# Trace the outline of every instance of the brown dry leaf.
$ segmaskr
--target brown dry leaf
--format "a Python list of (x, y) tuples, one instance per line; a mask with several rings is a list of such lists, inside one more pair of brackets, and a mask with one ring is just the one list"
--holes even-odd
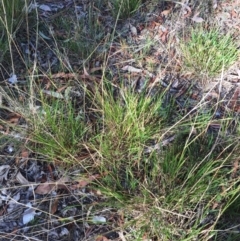
[(21, 152), (20, 157), (23, 158), (28, 158), (29, 156), (29, 151), (27, 149), (23, 149)]
[(219, 98), (219, 94), (214, 91), (213, 91), (208, 94), (206, 99), (208, 100), (213, 99), (218, 99)]
[(86, 79), (92, 81), (96, 81), (96, 82), (100, 81), (102, 76), (100, 75), (91, 76), (89, 75), (87, 76), (83, 74), (84, 75), (79, 75), (79, 78)]
[(152, 21), (148, 23), (148, 29), (153, 30), (155, 27), (159, 25), (160, 24), (154, 21)]
[(65, 189), (68, 190), (67, 186), (66, 185), (69, 181), (69, 179), (65, 177), (63, 177), (58, 180), (59, 181), (53, 182), (47, 182), (39, 184), (37, 188), (35, 189), (35, 193), (43, 195), (47, 194), (53, 190), (61, 189)]
[(160, 38), (163, 43), (166, 43), (167, 41), (167, 37), (169, 33), (169, 30), (166, 28), (162, 26), (161, 26), (158, 31), (159, 38)]
[(19, 120), (19, 118), (17, 117), (13, 118), (11, 118), (11, 119), (7, 121), (12, 124), (17, 124)]
[(216, 202), (215, 201), (212, 207), (213, 210), (217, 208), (217, 207), (220, 205)]
[(52, 183), (49, 183), (45, 182), (47, 183), (42, 183), (38, 185), (39, 186), (35, 189), (35, 193), (42, 195), (48, 194), (49, 193), (54, 190), (60, 189), (64, 189), (68, 190), (67, 186), (66, 185), (62, 183), (58, 184), (56, 181), (56, 183), (50, 182)]
[(21, 160), (25, 162), (29, 161), (28, 160), (29, 154), (28, 150), (24, 149), (22, 149), (19, 155), (19, 156), (16, 157), (16, 164), (19, 164), (20, 159)]
[(235, 109), (238, 105), (237, 106), (238, 97), (240, 93), (240, 87), (236, 89), (233, 95), (231, 100), (229, 102), (229, 108), (231, 109)]
[(191, 97), (193, 100), (197, 100), (199, 97), (199, 92), (198, 91), (194, 91), (191, 96)]
[(68, 191), (70, 190), (68, 189), (74, 190), (78, 188), (83, 188), (94, 180), (100, 177), (100, 175), (94, 175), (84, 179), (82, 178), (74, 184), (70, 185), (69, 189), (67, 185), (69, 183), (69, 179), (65, 177), (60, 178), (58, 181), (54, 182), (47, 182), (39, 184), (37, 188), (35, 189), (35, 193), (43, 195), (47, 194), (52, 191), (55, 190), (60, 189), (64, 189)]
[(8, 116), (8, 120), (7, 121), (12, 124), (17, 124), (18, 123), (20, 118), (21, 118), (21, 115), (16, 113), (10, 113)]
[(51, 207), (51, 212), (50, 210), (51, 214), (55, 214), (57, 210), (58, 204), (58, 195), (52, 204)]
[(68, 86), (69, 85), (64, 85), (66, 86), (63, 86), (59, 88), (58, 88), (56, 92), (60, 93), (61, 92), (67, 88)]
[(94, 67), (92, 68), (91, 68), (89, 72), (92, 73), (97, 72), (95, 71), (99, 71), (103, 69), (102, 67)]
[(0, 213), (0, 217), (4, 215), (5, 213), (6, 215), (7, 209), (7, 205), (6, 205), (2, 207), (1, 206)]
[(16, 179), (19, 183), (24, 185), (35, 184), (34, 182), (31, 182), (26, 179), (25, 178), (19, 171), (17, 175), (16, 174)]
[(104, 236), (99, 236), (94, 240), (97, 241), (109, 241), (109, 239)]
[(237, 12), (235, 11), (237, 10), (232, 9), (231, 13), (230, 11), (231, 18), (237, 18), (238, 16)]
[(164, 44), (165, 43), (167, 42), (167, 38), (168, 32), (163, 32), (163, 34), (161, 36), (161, 40)]
[(72, 190), (74, 190), (78, 188), (83, 188), (90, 183), (100, 177), (100, 175), (96, 174), (98, 175), (93, 175), (85, 179), (81, 178), (77, 183), (76, 181), (76, 184), (71, 185), (70, 188)]
[(50, 80), (48, 79), (44, 82), (46, 82), (45, 87), (46, 90), (50, 89), (50, 88), (52, 84)]
[(238, 113), (240, 112), (240, 105), (236, 106), (234, 110)]
[(192, 12), (191, 8), (186, 4), (182, 4), (183, 8), (184, 12), (185, 10), (184, 17), (185, 18), (186, 18), (190, 16), (191, 16)]
[(65, 79), (69, 79), (73, 78), (73, 79), (77, 77), (77, 74), (75, 73), (70, 73), (61, 72), (51, 75), (51, 78), (57, 79), (60, 78)]
[(35, 190), (36, 195), (37, 194), (44, 195), (49, 193), (54, 190), (57, 186), (56, 184), (52, 183), (43, 183), (39, 185), (38, 186)]
[(239, 168), (239, 160), (235, 160), (233, 164), (233, 172), (231, 173), (231, 177), (234, 178)]
[(167, 9), (169, 10), (165, 10), (161, 12), (162, 17), (163, 16), (167, 16), (171, 13), (172, 9)]
[(54, 180), (54, 177), (52, 167), (49, 163), (47, 166), (47, 168), (49, 173), (50, 173), (52, 180)]

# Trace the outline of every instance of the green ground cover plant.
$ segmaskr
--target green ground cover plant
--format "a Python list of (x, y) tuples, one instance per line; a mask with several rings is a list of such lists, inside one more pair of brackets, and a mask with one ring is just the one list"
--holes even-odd
[(102, 122), (99, 124), (103, 127), (101, 131), (94, 139), (94, 148), (99, 147), (96, 151), (99, 153), (102, 172), (107, 172), (112, 173), (105, 178), (110, 183), (115, 183), (117, 189), (127, 190), (136, 189), (139, 184), (137, 179), (141, 172), (145, 172), (146, 164), (142, 163), (141, 158), (145, 145), (161, 130), (162, 122), (165, 120), (159, 115), (162, 102), (162, 97), (156, 97), (156, 101), (153, 101), (150, 97), (146, 97), (145, 94), (140, 95), (130, 90), (122, 88), (119, 91), (119, 96), (114, 97), (113, 95), (114, 91), (109, 82), (100, 95), (100, 93), (96, 92), (95, 103), (95, 108), (102, 116)]
[(0, 61), (2, 61), (5, 53), (10, 49), (11, 52), (11, 45), (13, 41), (16, 31), (18, 30), (22, 23), (26, 15), (28, 3), (29, 1), (20, 0), (18, 1), (12, 1), (2, 0), (0, 6), (0, 29), (1, 33), (0, 40)]
[(83, 122), (80, 117), (75, 112), (71, 103), (67, 101), (56, 101), (49, 103), (43, 100), (41, 109), (35, 116), (33, 123), (33, 132), (31, 135), (31, 140), (35, 143), (34, 150), (36, 153), (40, 152), (40, 154), (46, 156), (51, 160), (58, 159), (64, 162), (68, 162), (68, 160), (74, 162), (74, 156), (80, 151), (81, 147), (81, 142), (84, 143), (84, 137), (87, 131), (87, 126)]
[(184, 67), (189, 70), (198, 75), (206, 75), (206, 74), (210, 77), (216, 76), (218, 74), (223, 70), (221, 69), (226, 69), (235, 62), (238, 58), (239, 52), (233, 38), (229, 34), (225, 35), (220, 34), (219, 30), (215, 29), (205, 30), (198, 28), (191, 31), (189, 40), (181, 44), (181, 50), (183, 58)]
[[(240, 206), (239, 167), (239, 143), (240, 125), (237, 117), (228, 104), (224, 105), (228, 111), (226, 115), (217, 115), (218, 109), (224, 109), (220, 99), (211, 102), (205, 95), (200, 99), (194, 96), (194, 82), (185, 87), (186, 83), (178, 84), (172, 80), (166, 84), (159, 76), (168, 71), (168, 67), (161, 68), (162, 62), (168, 60), (167, 66), (172, 61), (173, 52), (167, 54), (171, 59), (167, 59), (162, 52), (157, 64), (149, 61), (164, 43), (156, 47), (159, 39), (149, 35), (139, 46), (135, 42), (135, 36), (121, 37), (121, 31), (117, 29), (119, 20), (126, 22), (144, 6), (143, 0), (117, 0), (115, 1), (92, 1), (84, 16), (72, 11), (71, 17), (67, 18), (60, 15), (53, 16), (50, 22), (37, 19), (34, 40), (38, 44), (43, 37), (45, 51), (51, 50), (57, 57), (59, 65), (56, 72), (49, 68), (45, 70), (38, 61), (37, 47), (32, 55), (37, 56), (27, 63), (24, 80), (13, 84), (6, 81), (0, 87), (0, 142), (2, 149), (9, 143), (28, 151), (29, 157), (26, 163), (33, 157), (40, 163), (51, 164), (51, 178), (43, 176), (40, 185), (47, 183), (47, 178), (57, 185), (58, 180), (51, 179), (59, 169), (70, 183), (79, 187), (81, 196), (72, 188), (60, 190), (61, 197), (57, 201), (47, 192), (42, 194), (38, 207), (51, 199), (51, 209), (44, 208), (44, 215), (50, 219), (45, 222), (50, 226), (52, 216), (62, 225), (73, 226), (73, 221), (91, 229), (99, 228), (99, 234), (82, 240), (103, 240), (109, 229), (100, 229), (110, 224), (113, 231), (122, 233), (124, 240), (195, 241), (238, 240), (239, 235), (233, 227)], [(233, 38), (229, 35), (224, 36), (213, 27), (199, 29), (193, 25), (193, 29), (187, 37), (185, 42), (181, 40), (179, 45), (174, 42), (180, 54), (181, 71), (190, 71), (202, 81), (202, 77), (208, 81), (237, 61), (239, 52)], [(9, 46), (9, 40), (18, 43), (13, 32), (19, 28), (14, 25), (15, 15), (22, 14), (22, 7), (6, 1), (1, 1), (0, 17), (8, 10), (10, 19), (0, 18), (5, 33), (1, 41)], [(68, 205), (67, 199), (63, 217), (52, 209), (61, 204), (64, 191), (78, 201), (85, 201), (84, 206), (81, 202)], [(109, 35), (102, 24), (103, 20), (99, 16), (101, 11), (109, 14), (115, 22)], [(108, 223), (93, 223), (92, 218), (106, 210), (110, 213)], [(31, 222), (33, 235), (42, 221), (40, 217)], [(68, 210), (80, 207), (81, 212), (76, 215), (66, 214)], [(9, 113), (16, 113), (19, 119), (8, 118)], [(168, 6), (173, 10), (175, 5), (168, 5), (162, 2), (161, 6)], [(87, 176), (96, 177), (90, 180), (80, 178)], [(85, 197), (94, 196), (92, 203)], [(166, 12), (161, 16), (161, 22), (167, 16)], [(237, 105), (237, 100), (230, 100), (229, 104), (233, 103)], [(42, 25), (47, 34), (43, 36)], [(121, 218), (115, 222), (117, 214)], [(49, 44), (51, 37), (54, 44)], [(115, 63), (112, 56), (116, 56)], [(56, 166), (53, 172), (52, 166)]]

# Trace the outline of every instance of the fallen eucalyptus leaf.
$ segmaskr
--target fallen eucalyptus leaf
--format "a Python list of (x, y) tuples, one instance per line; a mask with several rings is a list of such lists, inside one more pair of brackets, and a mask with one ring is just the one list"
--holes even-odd
[(26, 224), (33, 220), (36, 213), (34, 208), (33, 210), (31, 203), (27, 203), (26, 206), (29, 207), (29, 208), (24, 211), (23, 216), (23, 224)]
[(69, 235), (69, 232), (67, 228), (63, 227), (61, 232), (60, 235), (59, 233), (60, 237)]
[(50, 96), (60, 99), (64, 99), (64, 96), (60, 93), (52, 91), (44, 90), (42, 90), (42, 92)]
[(26, 179), (24, 178), (26, 177), (22, 177), (24, 176), (20, 173), (22, 172), (18, 172), (18, 175), (17, 173), (16, 178), (19, 183), (24, 185), (35, 184), (34, 182), (30, 182)]
[(193, 15), (192, 21), (196, 22), (197, 23), (201, 23), (205, 20), (204, 19), (195, 15), (194, 17)]
[(35, 193), (37, 194), (44, 195), (49, 193), (55, 189), (56, 188), (56, 184), (50, 183), (42, 183), (35, 189)]
[(45, 4), (42, 4), (38, 7), (42, 10), (45, 11), (52, 11), (52, 10), (49, 6)]
[(2, 180), (7, 180), (7, 177), (10, 167), (9, 165), (3, 165), (1, 166), (0, 167), (0, 183), (4, 181)]
[(97, 224), (102, 223), (106, 223), (106, 218), (102, 216), (95, 216), (92, 218), (92, 222), (95, 224), (96, 224), (99, 223)]
[(96, 175), (93, 175), (87, 178), (82, 178), (81, 176), (81, 179), (77, 181), (76, 182), (76, 183), (71, 185), (70, 188), (72, 190), (78, 189), (79, 188), (83, 188), (93, 181), (100, 177), (97, 173)]
[(127, 65), (125, 66), (121, 69), (129, 72), (141, 73), (142, 71), (143, 70)]
[(41, 31), (39, 31), (39, 34), (43, 39), (50, 40), (52, 39), (48, 37)]
[(137, 36), (137, 30), (135, 26), (134, 28), (134, 26), (130, 24), (130, 26), (129, 24), (130, 30), (133, 36)]

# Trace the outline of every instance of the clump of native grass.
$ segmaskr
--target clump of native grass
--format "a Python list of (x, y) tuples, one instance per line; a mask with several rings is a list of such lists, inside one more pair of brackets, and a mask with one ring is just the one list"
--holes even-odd
[[(126, 216), (125, 228), (126, 232), (126, 240), (140, 240), (143, 236), (148, 239), (154, 238), (158, 240), (210, 240), (210, 237), (216, 237), (218, 231), (214, 229), (221, 217), (238, 195), (237, 179), (230, 178), (234, 171), (233, 161), (235, 149), (232, 144), (220, 145), (222, 137), (207, 131), (213, 115), (199, 112), (190, 118), (183, 117), (171, 131), (167, 131), (167, 119), (162, 110), (164, 94), (160, 94), (153, 98), (144, 93), (143, 95), (122, 87), (118, 89), (107, 82), (100, 91), (96, 91), (93, 104), (93, 109), (98, 117), (98, 123), (97, 134), (90, 140), (89, 149), (96, 152), (95, 158), (97, 171), (102, 177), (98, 184), (98, 188), (106, 195), (108, 204), (119, 207)], [(164, 133), (169, 135), (175, 133), (175, 141), (166, 147), (160, 145)], [(227, 126), (228, 120), (222, 120), (222, 126)], [(148, 152), (151, 146), (157, 147)], [(152, 143), (153, 140), (157, 141), (157, 145)]]
[[(165, 93), (156, 93), (153, 97), (147, 89), (139, 93), (133, 89), (123, 86), (117, 86), (105, 80), (91, 93), (85, 93), (87, 97), (87, 106), (77, 108), (72, 101), (59, 95), (46, 98), (43, 91), (35, 92), (33, 88), (29, 94), (30, 98), (39, 97), (32, 100), (32, 112), (34, 106), (34, 113), (26, 115), (26, 102), (21, 107), (20, 98), (15, 98), (18, 108), (16, 109), (8, 97), (8, 105), (25, 116), (28, 126), (25, 137), (27, 147), (36, 153), (49, 158), (45, 160), (59, 161), (59, 165), (65, 166), (65, 164), (74, 165), (78, 160), (84, 166), (85, 160), (77, 158), (83, 154), (90, 154), (92, 166), (88, 169), (100, 176), (95, 186), (104, 196), (105, 204), (99, 205), (101, 210), (103, 205), (116, 208), (122, 215), (124, 222), (122, 226), (126, 240), (187, 240), (217, 240), (221, 233), (219, 229), (224, 228), (224, 216), (239, 211), (240, 202), (239, 197), (238, 153), (239, 147), (238, 141), (231, 136), (226, 135), (229, 120), (222, 120), (220, 126), (226, 127), (215, 133), (209, 132), (209, 126), (212, 120), (212, 115), (201, 108), (201, 104), (194, 112), (185, 116), (178, 115), (175, 101), (167, 103)], [(200, 38), (195, 31), (192, 35), (191, 54), (199, 42), (204, 47), (205, 42), (200, 39), (205, 37), (203, 32)], [(217, 46), (227, 45), (219, 44), (220, 38), (213, 34), (210, 38), (209, 47), (215, 41)], [(206, 65), (205, 70), (209, 74), (217, 69)], [(218, 55), (218, 66), (226, 65), (227, 60), (222, 61)], [(169, 137), (172, 141), (167, 146), (163, 144)], [(206, 62), (212, 60), (209, 56), (202, 59)], [(73, 47), (73, 51), (80, 50), (80, 46)], [(187, 51), (186, 58), (191, 56)], [(239, 123), (236, 128), (239, 132)]]
[(0, 40), (0, 61), (1, 63), (4, 57), (4, 56), (9, 49), (11, 53), (11, 45), (15, 37), (15, 35), (17, 31), (22, 23), (26, 14), (27, 14), (27, 9), (29, 1), (30, 0), (21, 0), (15, 1), (1, 0), (0, 3), (0, 33), (1, 31)]
[[(239, 149), (239, 145), (232, 135), (226, 135), (231, 118), (221, 120), (219, 132), (211, 132), (209, 128), (212, 121), (212, 115), (201, 110), (201, 105), (197, 106), (198, 111), (186, 116), (178, 117), (173, 112), (175, 103), (170, 103), (166, 108), (165, 93), (157, 93), (154, 97), (146, 90), (140, 93), (128, 87), (114, 85), (107, 81), (90, 94), (86, 94), (88, 106), (85, 106), (86, 112), (77, 112), (73, 102), (66, 98), (44, 97), (43, 92), (38, 101), (39, 108), (27, 118), (29, 128), (26, 134), (27, 147), (42, 156), (49, 157), (45, 160), (59, 161), (60, 166), (73, 165), (79, 161), (77, 157), (90, 152), (92, 166), (87, 170), (100, 175), (95, 187), (105, 196), (105, 206), (117, 208), (124, 217), (124, 223), (121, 228), (125, 230), (125, 240), (139, 240), (143, 238), (161, 240), (216, 240), (223, 232), (217, 230), (225, 227), (226, 214), (237, 212), (240, 205), (238, 178), (239, 180), (237, 155)], [(165, 139), (175, 136), (167, 146), (163, 144)], [(86, 116), (91, 114), (93, 119), (90, 123), (86, 120)], [(235, 131), (239, 131), (239, 124), (235, 126)], [(173, 127), (168, 121), (172, 119), (174, 123)], [(84, 166), (85, 160), (81, 159), (80, 163)], [(19, 102), (18, 112), (22, 111)], [(26, 107), (22, 106), (23, 114)], [(232, 215), (231, 220), (237, 220)], [(234, 232), (230, 236), (235, 237)]]
[(154, 101), (150, 96), (145, 96), (145, 94), (139, 94), (124, 87), (115, 89), (110, 83), (105, 83), (101, 92), (97, 91), (94, 100), (95, 109), (98, 111), (99, 117), (99, 132), (93, 139), (93, 150), (95, 148), (101, 159), (99, 169), (103, 172), (110, 173), (103, 180), (103, 182), (110, 183), (113, 189), (117, 190), (126, 191), (130, 193), (136, 191), (139, 186), (139, 182), (138, 175), (142, 172), (144, 172), (145, 165), (143, 160), (141, 160), (147, 142), (156, 136), (158, 132), (161, 132), (162, 126), (164, 119), (159, 118), (159, 114), (161, 110), (162, 99), (159, 97), (155, 97), (159, 100)]
[[(52, 97), (48, 98), (41, 96), (36, 112), (28, 116), (29, 131), (26, 137), (28, 147), (49, 160), (58, 161), (59, 165), (75, 165), (78, 156), (89, 151), (92, 157), (91, 172), (100, 175), (95, 187), (105, 195), (105, 206), (117, 208), (124, 217), (124, 223), (121, 228), (125, 230), (125, 240), (139, 240), (143, 238), (161, 240), (214, 240), (222, 234), (218, 229), (224, 228), (226, 215), (236, 211), (240, 203), (239, 199), (238, 170), (236, 156), (239, 150), (239, 146), (232, 136), (226, 134), (231, 118), (221, 120), (221, 128), (218, 133), (210, 132), (209, 127), (212, 120), (212, 114), (201, 111), (201, 104), (197, 112), (172, 120), (178, 124), (169, 125), (169, 119), (173, 118), (174, 103), (169, 103), (168, 109), (164, 103), (165, 93), (159, 93), (152, 97), (146, 89), (141, 94), (128, 87), (118, 87), (107, 81), (102, 83), (101, 87), (87, 95), (88, 101), (86, 108), (86, 113), (78, 113), (69, 99)], [(86, 122), (85, 115), (91, 114), (93, 119), (90, 125)], [(164, 140), (174, 136), (167, 146), (163, 145)], [(238, 124), (235, 131), (239, 131)], [(83, 167), (85, 162), (81, 159)]]
[(86, 124), (84, 122), (84, 117), (74, 109), (74, 104), (70, 100), (64, 99), (54, 99), (54, 97), (51, 101), (47, 100), (42, 94), (40, 105), (35, 113), (30, 120), (31, 126), (31, 131), (29, 139), (30, 143), (29, 148), (35, 152), (47, 157), (50, 162), (56, 160), (61, 161), (63, 165), (66, 163), (70, 163), (71, 166), (74, 162), (77, 154), (81, 153), (83, 146), (85, 136), (88, 129)]
[(214, 29), (206, 30), (202, 28), (199, 28), (191, 30), (189, 39), (182, 41), (180, 47), (183, 58), (183, 68), (188, 71), (192, 72), (194, 75), (202, 77), (214, 77), (224, 69), (226, 69), (231, 65), (238, 59), (239, 53), (237, 46), (230, 34), (224, 35), (220, 34), (219, 29)]

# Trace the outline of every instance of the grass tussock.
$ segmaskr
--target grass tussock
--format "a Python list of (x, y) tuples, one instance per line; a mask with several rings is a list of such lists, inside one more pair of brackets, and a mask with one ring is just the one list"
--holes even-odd
[(192, 29), (189, 40), (181, 44), (181, 50), (183, 58), (183, 66), (188, 70), (196, 74), (201, 76), (208, 75), (209, 77), (213, 77), (220, 73), (223, 69), (227, 69), (231, 65), (237, 60), (239, 56), (239, 52), (233, 38), (229, 35), (221, 35), (217, 29), (204, 30), (200, 28)]
[(4, 57), (4, 56), (9, 49), (12, 54), (11, 50), (11, 46), (13, 43), (15, 36), (16, 33), (19, 29), (25, 18), (27, 14), (27, 10), (29, 2), (30, 1), (26, 0), (12, 1), (2, 0), (0, 4), (0, 29), (1, 33), (0, 40), (0, 62), (2, 62)]
[(34, 119), (33, 126), (33, 131), (31, 135), (31, 141), (35, 143), (34, 150), (37, 153), (39, 153), (53, 160), (56, 159), (66, 162), (70, 159), (74, 159), (74, 156), (81, 150), (81, 145), (84, 141), (84, 137), (87, 131), (87, 126), (83, 122), (80, 116), (76, 114), (71, 103), (69, 102), (55, 101), (57, 102), (46, 103), (48, 102), (42, 102), (43, 104), (40, 108)]
[(116, 189), (129, 190), (134, 189), (139, 185), (137, 178), (144, 166), (141, 159), (146, 143), (157, 135), (158, 130), (161, 130), (162, 121), (160, 116), (161, 98), (160, 96), (157, 101), (153, 101), (151, 98), (144, 95), (140, 95), (131, 90), (124, 89), (120, 89), (118, 95), (114, 96), (113, 88), (107, 84), (108, 87), (104, 87), (102, 94), (97, 92), (95, 99), (95, 108), (100, 115), (101, 123), (99, 128), (101, 131), (94, 139), (95, 147), (96, 149), (96, 144), (100, 147), (96, 150), (99, 154), (101, 159), (101, 168), (103, 172), (109, 172), (109, 174), (106, 178), (107, 181), (116, 184)]

